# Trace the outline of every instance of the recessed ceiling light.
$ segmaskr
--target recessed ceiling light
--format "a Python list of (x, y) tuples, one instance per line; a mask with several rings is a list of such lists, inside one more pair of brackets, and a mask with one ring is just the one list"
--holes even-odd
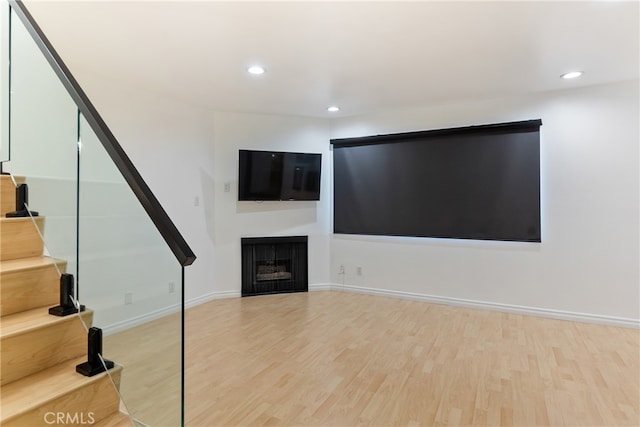
[(327, 111), (332, 112), (337, 112), (341, 109), (339, 107), (335, 106), (329, 106), (327, 109)]
[(250, 74), (259, 75), (264, 73), (265, 71), (265, 69), (263, 67), (255, 65), (248, 68), (247, 70)]
[(581, 71), (573, 71), (561, 75), (561, 78), (566, 79), (571, 79), (579, 77), (584, 73)]

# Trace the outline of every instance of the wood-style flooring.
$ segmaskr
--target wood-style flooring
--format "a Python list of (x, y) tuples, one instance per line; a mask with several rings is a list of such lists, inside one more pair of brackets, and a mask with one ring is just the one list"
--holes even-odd
[[(446, 306), (377, 296), (338, 292), (315, 292), (217, 300), (189, 309), (186, 315), (186, 422), (193, 427), (264, 425), (277, 426), (484, 426), (640, 426), (640, 330)], [(162, 397), (162, 384), (179, 381), (172, 370), (149, 367), (141, 374), (125, 367), (122, 380), (135, 386), (126, 392), (157, 403), (148, 425), (172, 425), (169, 414), (163, 418), (158, 403), (176, 396)], [(158, 352), (175, 352), (175, 339), (163, 339), (157, 328), (167, 327), (175, 331), (175, 316), (110, 337), (108, 356), (118, 361), (118, 351), (126, 352), (141, 333), (147, 335)], [(173, 400), (167, 407), (176, 407)]]

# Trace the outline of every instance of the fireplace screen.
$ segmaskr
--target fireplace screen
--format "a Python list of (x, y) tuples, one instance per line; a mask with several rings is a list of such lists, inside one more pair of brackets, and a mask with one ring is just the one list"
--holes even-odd
[(308, 290), (307, 255), (307, 236), (293, 236), (291, 237), (275, 237), (245, 238), (241, 239), (242, 253), (242, 296), (289, 292), (304, 292)]

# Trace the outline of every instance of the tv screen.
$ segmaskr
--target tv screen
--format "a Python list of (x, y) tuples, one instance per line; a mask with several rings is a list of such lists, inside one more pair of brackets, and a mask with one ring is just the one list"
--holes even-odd
[(320, 200), (321, 154), (269, 151), (245, 150), (239, 150), (239, 182), (238, 201), (294, 200)]

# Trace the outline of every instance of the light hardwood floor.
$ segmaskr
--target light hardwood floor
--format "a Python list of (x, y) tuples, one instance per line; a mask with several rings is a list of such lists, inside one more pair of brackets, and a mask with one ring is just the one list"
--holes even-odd
[[(187, 310), (186, 420), (188, 426), (229, 426), (254, 425), (307, 426), (399, 425), (416, 426), (472, 425), (535, 426), (640, 426), (640, 330), (621, 328), (430, 304), (421, 302), (339, 292), (312, 292), (213, 301)], [(150, 369), (139, 378), (125, 366), (123, 381), (128, 377), (145, 398), (160, 402), (153, 394), (167, 379), (167, 371)], [(109, 337), (112, 353), (132, 345), (131, 338), (144, 329)], [(177, 342), (172, 339), (152, 343), (159, 350), (173, 351)], [(159, 327), (173, 323), (167, 319), (158, 322)]]

